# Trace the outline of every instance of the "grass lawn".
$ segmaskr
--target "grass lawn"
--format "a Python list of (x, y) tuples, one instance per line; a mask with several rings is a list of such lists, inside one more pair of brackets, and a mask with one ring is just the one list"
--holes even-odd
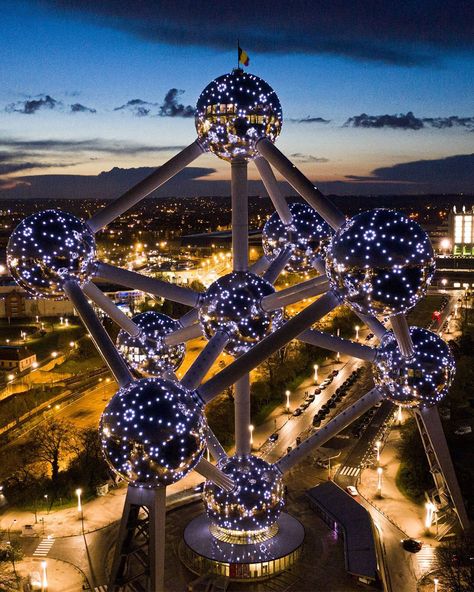
[(422, 327), (424, 327), (431, 321), (433, 312), (439, 308), (444, 295), (428, 295), (418, 303), (413, 310), (408, 313), (408, 320), (410, 324)]
[(50, 387), (44, 384), (44, 388), (40, 387), (35, 388), (28, 391), (22, 392), (7, 398), (0, 401), (0, 426), (6, 425), (17, 417), (21, 416), (32, 409), (36, 406), (53, 398), (63, 390), (63, 387)]

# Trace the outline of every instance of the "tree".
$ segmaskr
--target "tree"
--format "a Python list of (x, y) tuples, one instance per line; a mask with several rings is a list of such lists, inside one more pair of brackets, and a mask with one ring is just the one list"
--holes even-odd
[(79, 485), (87, 485), (91, 491), (98, 485), (107, 480), (109, 474), (108, 470), (108, 466), (103, 456), (99, 434), (96, 428), (89, 428), (84, 430), (78, 435), (79, 451), (78, 455), (73, 459), (68, 468), (68, 472), (71, 478)]
[(34, 444), (34, 455), (36, 459), (49, 464), (51, 471), (51, 479), (53, 488), (58, 479), (61, 464), (64, 463), (71, 454), (77, 455), (78, 451), (78, 438), (77, 432), (73, 424), (63, 420), (53, 420), (48, 421), (34, 430), (32, 437)]
[(474, 532), (471, 530), (447, 542), (440, 544), (436, 550), (436, 568), (439, 573), (443, 591), (452, 592), (472, 592), (474, 589)]

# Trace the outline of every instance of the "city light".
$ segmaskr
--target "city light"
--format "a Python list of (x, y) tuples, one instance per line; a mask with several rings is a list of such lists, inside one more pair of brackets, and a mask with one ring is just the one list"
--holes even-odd
[(82, 503), (81, 499), (82, 489), (78, 488), (75, 492), (77, 497), (77, 509), (79, 514), (82, 514)]
[(318, 384), (318, 372), (319, 366), (316, 364), (315, 363), (313, 367), (314, 371), (314, 380), (315, 384)]
[(377, 493), (380, 497), (382, 494), (382, 481), (383, 469), (382, 467), (378, 467), (377, 470), (378, 479), (377, 480)]
[(41, 562), (42, 572), (42, 592), (46, 592), (48, 587), (47, 572), (47, 564), (46, 560)]
[(253, 439), (253, 435), (254, 427), (251, 423), (249, 426), (250, 436), (250, 446), (252, 447), (254, 442)]
[(401, 425), (403, 422), (403, 418), (402, 405), (398, 405), (397, 418), (398, 425)]
[(285, 391), (286, 399), (286, 408), (288, 415), (290, 412), (290, 394), (291, 394), (289, 390), (287, 390)]
[(430, 529), (432, 525), (435, 512), (436, 512), (436, 506), (431, 502), (426, 502), (425, 505), (426, 512), (425, 519), (425, 525), (426, 529)]
[(377, 464), (380, 460), (380, 450), (382, 443), (381, 441), (376, 441), (375, 445), (376, 449), (376, 456)]
[(359, 341), (359, 333), (360, 327), (359, 325), (355, 325), (354, 330), (355, 328), (355, 340), (358, 341)]
[(56, 358), (58, 356), (58, 352), (54, 351), (51, 353), (51, 357), (54, 358)]
[(439, 580), (438, 578), (434, 578), (433, 583), (434, 581), (434, 592), (438, 592)]

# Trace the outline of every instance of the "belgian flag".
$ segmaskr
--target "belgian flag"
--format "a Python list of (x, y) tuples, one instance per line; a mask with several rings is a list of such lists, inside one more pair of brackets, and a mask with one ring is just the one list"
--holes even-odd
[(238, 60), (239, 64), (241, 64), (245, 66), (249, 66), (249, 57), (247, 53), (238, 44)]

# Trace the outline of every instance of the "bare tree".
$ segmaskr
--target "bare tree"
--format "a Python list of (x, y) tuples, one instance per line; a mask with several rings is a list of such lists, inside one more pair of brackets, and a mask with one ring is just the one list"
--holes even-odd
[(439, 573), (443, 591), (452, 592), (472, 592), (474, 589), (474, 532), (470, 531), (459, 536), (454, 539), (440, 545), (436, 551), (436, 566)]
[(72, 423), (62, 420), (53, 420), (48, 421), (40, 426), (33, 432), (32, 437), (34, 444), (34, 455), (36, 460), (45, 462), (50, 466), (52, 483), (55, 484), (58, 478), (61, 463), (65, 462), (72, 454), (77, 455), (79, 448), (78, 436), (77, 431)]

